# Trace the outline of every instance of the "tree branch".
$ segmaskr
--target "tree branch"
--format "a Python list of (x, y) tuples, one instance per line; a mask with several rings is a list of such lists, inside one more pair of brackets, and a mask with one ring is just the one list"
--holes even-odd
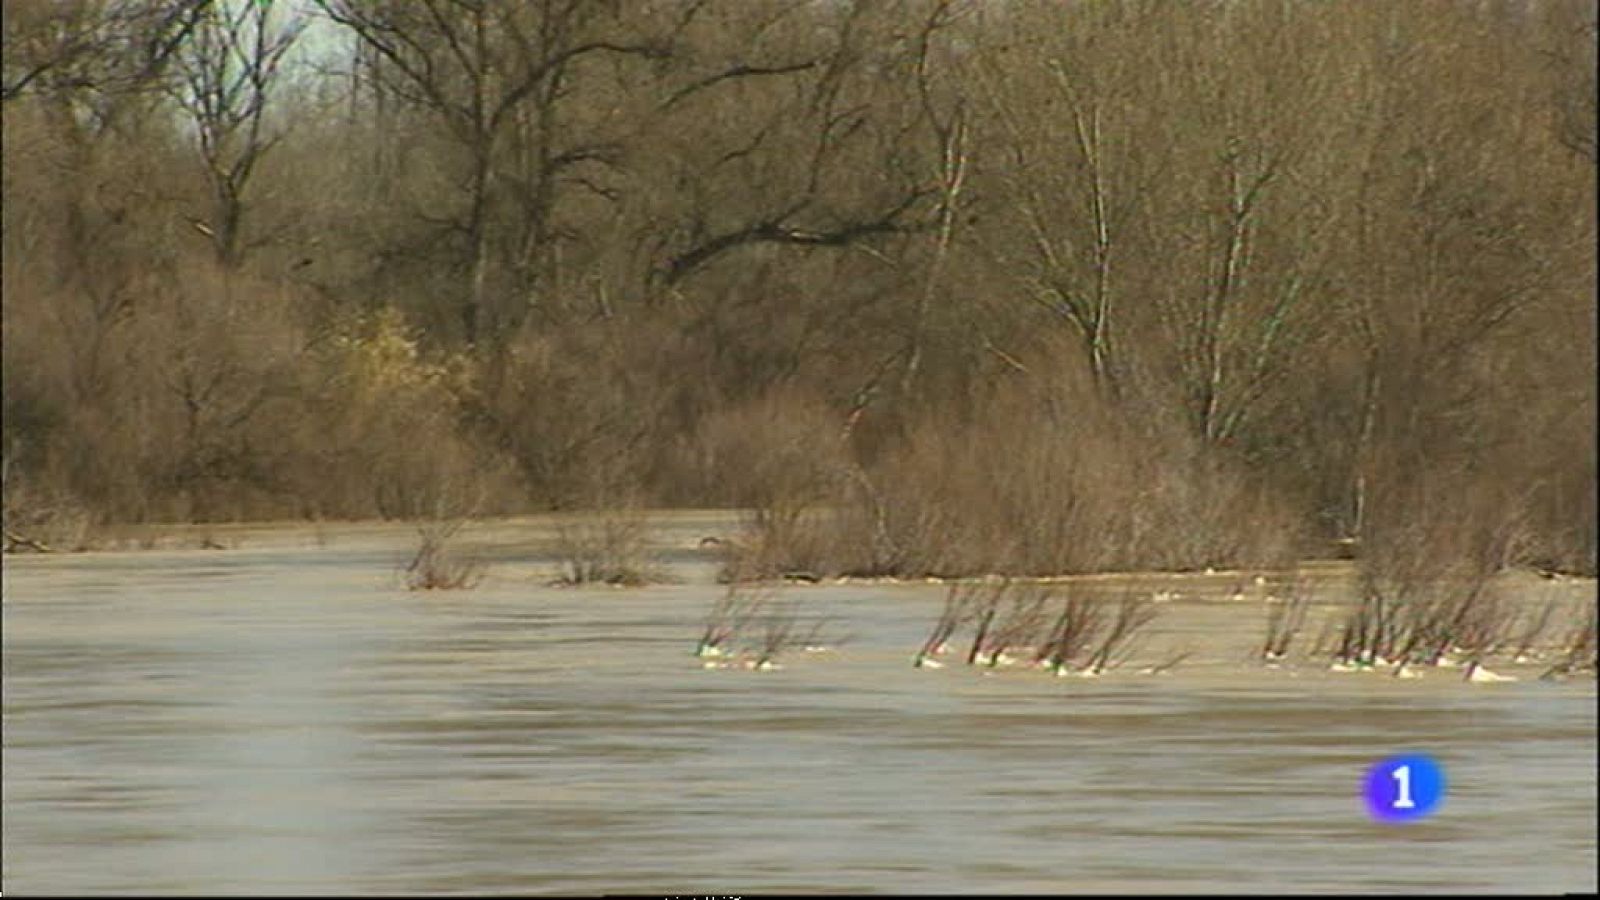
[(908, 194), (900, 203), (873, 219), (855, 222), (830, 230), (818, 230), (799, 228), (784, 224), (781, 217), (751, 225), (710, 238), (696, 247), (673, 258), (657, 274), (665, 284), (672, 285), (717, 257), (737, 247), (757, 243), (767, 243), (812, 246), (844, 246), (873, 235), (892, 233), (906, 233), (921, 229), (901, 222), (901, 217), (916, 203), (933, 191), (923, 188)]

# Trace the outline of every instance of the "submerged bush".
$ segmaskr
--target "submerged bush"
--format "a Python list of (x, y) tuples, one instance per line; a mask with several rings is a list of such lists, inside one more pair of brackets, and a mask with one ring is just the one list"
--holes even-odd
[(556, 552), (561, 561), (561, 572), (557, 583), (568, 585), (599, 583), (626, 586), (640, 585), (659, 579), (659, 568), (649, 550), (646, 519), (637, 511), (619, 510), (583, 516), (557, 525)]
[[(950, 642), (964, 625), (972, 624), (972, 637), (962, 658), (967, 665), (998, 666), (1019, 661), (1007, 655), (1008, 650), (1031, 651), (1024, 661), (1059, 674), (1099, 675), (1124, 665), (1158, 615), (1152, 598), (1128, 593), (1112, 601), (1079, 593), (1062, 594), (1053, 587), (1002, 580), (952, 586), (938, 621), (912, 661), (916, 668), (937, 668), (943, 665), (936, 660), (948, 650)], [(1178, 657), (1159, 668), (1170, 668), (1182, 659)]]
[(418, 526), (420, 541), (418, 549), (405, 570), (407, 587), (411, 590), (452, 590), (473, 588), (480, 582), (486, 570), (486, 565), (480, 560), (461, 558), (450, 545), (464, 523), (460, 521), (427, 523)]

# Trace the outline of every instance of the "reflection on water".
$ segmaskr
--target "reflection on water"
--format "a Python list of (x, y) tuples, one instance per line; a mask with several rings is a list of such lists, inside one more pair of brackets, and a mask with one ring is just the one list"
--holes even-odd
[[(407, 594), (392, 578), (398, 544), (110, 554), (6, 560), (4, 619), (4, 888), (17, 892), (684, 892), (865, 891), (1595, 890), (1596, 722), (1593, 681), (1474, 686), (1443, 678), (1414, 682), (1304, 670), (1266, 673), (1235, 662), (1260, 632), (1257, 608), (1174, 603), (1163, 622), (1171, 635), (1211, 634), (1202, 654), (1169, 676), (1055, 680), (1030, 671), (912, 670), (908, 661), (943, 599), (934, 586), (835, 586), (794, 589), (789, 595), (851, 638), (826, 655), (792, 657), (780, 672), (705, 671), (689, 653), (719, 588), (685, 568), (689, 582), (635, 590), (556, 590), (507, 564), (474, 593)], [(1367, 822), (1357, 791), (1364, 768), (1382, 754), (1427, 751), (1447, 766), (1452, 791), (1436, 818), (1404, 829)]]

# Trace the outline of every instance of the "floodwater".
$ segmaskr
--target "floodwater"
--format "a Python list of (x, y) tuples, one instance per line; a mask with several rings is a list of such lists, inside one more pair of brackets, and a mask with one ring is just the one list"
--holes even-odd
[[(1270, 672), (1247, 660), (1263, 624), (1259, 601), (1223, 599), (1225, 577), (1190, 579), (1153, 628), (1145, 659), (1188, 648), (1195, 654), (1166, 675), (1139, 675), (1136, 663), (1093, 681), (1020, 670), (912, 669), (909, 660), (938, 613), (944, 589), (928, 584), (830, 584), (782, 589), (830, 649), (784, 656), (779, 671), (707, 670), (691, 653), (709, 607), (723, 590), (695, 540), (729, 521), (684, 515), (657, 532), (676, 583), (635, 589), (546, 587), (554, 569), (536, 554), (541, 526), (504, 524), (477, 536), (496, 565), (472, 592), (407, 593), (397, 577), (414, 535), (388, 527), (240, 531), (224, 550), (157, 550), (6, 558), (4, 577), (3, 889), (15, 893), (592, 893), (929, 892), (1594, 891), (1596, 887), (1596, 692), (1594, 679), (1469, 684), (1444, 671), (1414, 681), (1329, 671), (1307, 660)], [(1434, 817), (1403, 827), (1370, 822), (1358, 795), (1364, 770), (1385, 754), (1428, 752), (1446, 768), (1450, 793)], [(1592, 580), (1564, 588), (1592, 598)]]

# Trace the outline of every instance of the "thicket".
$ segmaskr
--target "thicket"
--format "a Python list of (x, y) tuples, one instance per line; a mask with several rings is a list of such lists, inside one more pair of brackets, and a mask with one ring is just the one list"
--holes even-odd
[(5, 2), (3, 73), (3, 447), (7, 538), (79, 545), (108, 523), (427, 515), (687, 505), (753, 508), (744, 572), (1025, 573), (1139, 566), (1185, 567), (1285, 560), (1338, 538), (1452, 554), (1593, 573), (1596, 559), (1595, 6), (1585, 0), (1396, 3), (890, 0), (805, 4), (779, 0), (260, 0)]

